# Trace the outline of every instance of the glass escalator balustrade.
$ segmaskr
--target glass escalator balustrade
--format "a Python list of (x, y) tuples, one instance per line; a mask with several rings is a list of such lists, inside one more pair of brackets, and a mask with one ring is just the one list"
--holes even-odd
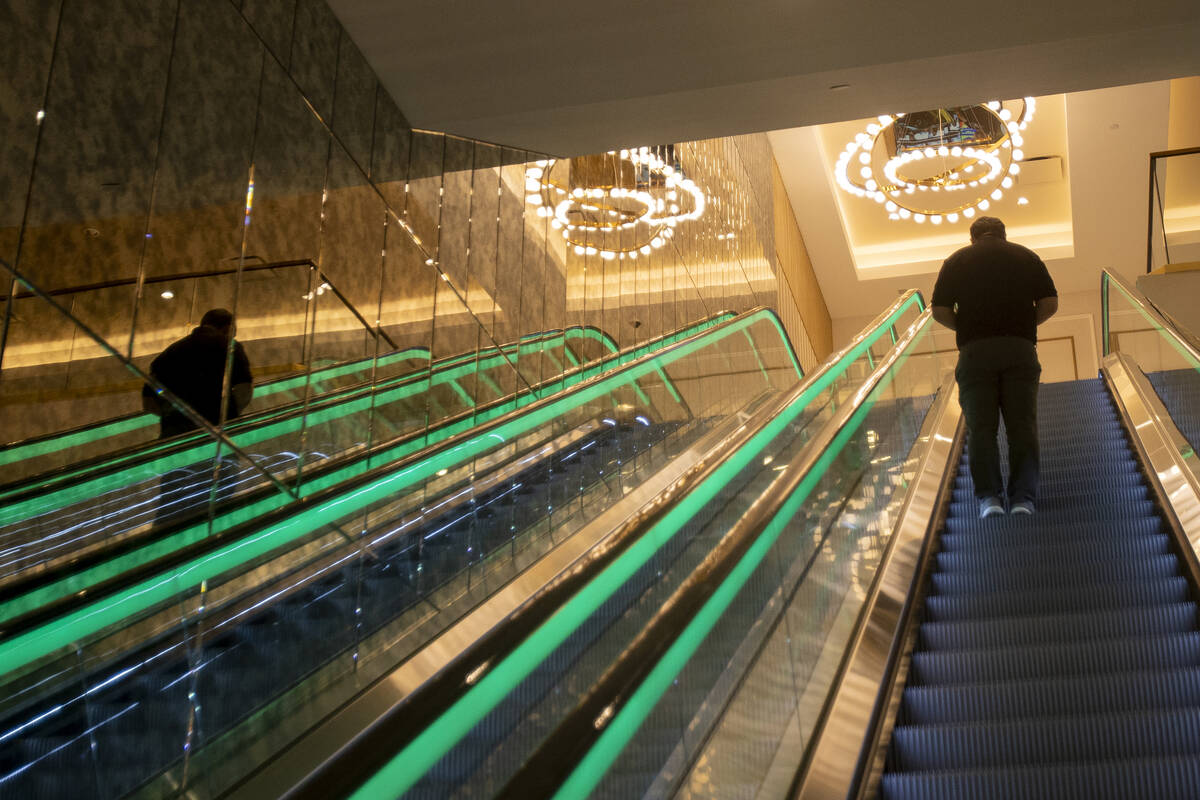
[[(0, 786), (53, 796), (74, 785), (77, 796), (109, 796), (129, 790), (198, 750), (221, 764), (241, 753), (221, 744), (237, 739), (237, 725), (251, 725), (250, 740), (269, 738), (263, 727), (291, 737), (320, 703), (337, 703), (367, 675), (381, 673), (582, 523), (606, 508), (681, 447), (754, 403), (796, 384), (795, 357), (780, 339), (775, 317), (760, 312), (728, 322), (706, 335), (689, 338), (660, 357), (643, 359), (464, 438), (441, 456), (377, 476), (219, 549), (83, 607), (64, 618), (0, 644), (8, 702), (0, 706), (9, 756)], [(753, 375), (732, 391), (718, 379), (749, 356), (757, 362)], [(84, 642), (63, 658), (54, 658), (56, 647)], [(357, 542), (346, 543), (345, 530), (358, 531)]]
[[(912, 307), (906, 306), (825, 374), (813, 382), (740, 450), (642, 536), (499, 664), (490, 664), (487, 673), (452, 706), (356, 790), (355, 798), (395, 796), (442, 797), (457, 793), (487, 796), (498, 792), (538, 748), (562, 739), (555, 729), (681, 584), (821, 427), (831, 419), (852, 386), (845, 376), (859, 374), (858, 365), (880, 355), (874, 347)], [(770, 575), (753, 581), (752, 604), (768, 601), (781, 575), (803, 576), (810, 561), (822, 570), (833, 561), (840, 579), (824, 574), (807, 587), (824, 582), (830, 592), (848, 592), (870, 578), (856, 552), (880, 545), (875, 514), (893, 507), (908, 451), (939, 378), (938, 353), (914, 347), (905, 363), (910, 367), (890, 376), (856, 421), (857, 440), (830, 471), (834, 485), (816, 490), (817, 507), (776, 543), (786, 554), (768, 545), (770, 556), (760, 568)], [(642, 726), (618, 715), (606, 725), (639, 738), (623, 748), (638, 765), (615, 769), (610, 796), (638, 796), (648, 790), (655, 776), (642, 768), (647, 763), (665, 764), (675, 745), (703, 741), (688, 732), (692, 714), (706, 715), (706, 708), (677, 705), (703, 700), (711, 692), (730, 688), (721, 678), (725, 641), (703, 638), (704, 657), (694, 661), (696, 674), (664, 681), (672, 696), (657, 707), (654, 700), (630, 704), (644, 711), (654, 706), (658, 718)], [(758, 635), (751, 616), (741, 612), (722, 617), (728, 636)], [(849, 504), (841, 499), (847, 484), (862, 490), (862, 496)], [(584, 796), (589, 788), (572, 787), (562, 796)], [(826, 607), (840, 605), (827, 598)]]
[[(9, 589), (0, 600), (0, 621), (87, 587), (90, 583), (226, 529), (253, 516), (282, 506), (287, 499), (270, 491), (209, 523), (205, 519), (172, 533), (191, 508), (193, 514), (206, 511), (212, 479), (211, 444), (197, 444), (169, 457), (153, 457), (136, 466), (69, 483), (57, 491), (33, 494), (28, 501), (7, 506), (0, 514), (12, 522), (0, 529), (0, 586), (7, 576)], [(290, 439), (301, 430), (313, 451), (308, 454), (309, 476), (301, 491), (302, 496), (362, 471), (365, 462), (355, 462), (329, 474), (312, 473), (314, 457), (326, 459), (336, 456), (339, 445), (351, 454), (360, 448), (358, 425), (346, 422), (369, 411), (378, 423), (393, 416), (423, 420), (430, 387), (508, 367), (502, 355), (486, 352), (443, 360), (430, 374), (409, 377), (303, 410), (275, 423), (267, 419), (247, 433), (230, 432), (235, 442), (262, 452), (258, 464), (282, 472), (301, 460)], [(88, 572), (74, 569), (67, 577), (51, 582), (38, 573), (39, 588), (31, 593), (20, 583), (17, 573), (61, 558), (77, 565), (83, 556), (99, 557), (124, 537), (151, 536), (157, 541)], [(576, 339), (596, 340), (610, 353), (613, 343), (593, 328), (527, 337), (517, 348), (525, 355), (550, 356), (572, 351)], [(231, 460), (222, 476), (221, 495), (232, 498), (262, 485), (260, 474)], [(595, 369), (615, 365), (717, 323), (720, 317), (687, 328), (641, 347), (603, 359)], [(433, 437), (421, 434), (397, 441), (373, 455), (377, 462), (396, 459), (428, 445)], [(448, 435), (511, 409), (519, 396), (443, 427), (442, 435)], [(321, 438), (321, 421), (350, 435), (340, 443)], [(533, 389), (531, 396), (545, 396), (565, 382)], [(271, 436), (278, 429), (289, 431), (285, 436)], [(396, 436), (404, 436), (404, 427), (391, 431)], [(579, 379), (568, 375), (567, 385)]]

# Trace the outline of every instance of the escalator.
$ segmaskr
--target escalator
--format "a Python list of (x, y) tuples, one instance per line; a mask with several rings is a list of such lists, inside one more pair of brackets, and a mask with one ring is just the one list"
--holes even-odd
[[(739, 416), (769, 403), (798, 379), (795, 361), (772, 314), (760, 310), (682, 338), (657, 353), (631, 353), (623, 365), (453, 436), (419, 458), (366, 466), (355, 478), (315, 492), (299, 506), (240, 521), (227, 540), (211, 536), (199, 550), (148, 561), (90, 592), (73, 595), (49, 619), (27, 618), (0, 643), (4, 690), (0, 704), (0, 792), (32, 796), (109, 797), (140, 790), (148, 797), (171, 793), (171, 786), (220, 787), (268, 756), (266, 741), (279, 736), (284, 743), (404, 658), (415, 653), (546, 559), (601, 534), (679, 478), (696, 448), (710, 448), (740, 426)], [(721, 383), (739, 370), (745, 374), (732, 388)]]
[[(0, 622), (9, 637), (22, 621), (54, 617), (82, 591), (95, 592), (121, 575), (229, 536), (238, 525), (288, 507), (295, 499), (268, 485), (243, 464), (227, 469), (223, 458), (224, 498), (210, 521), (208, 504), (214, 446), (207, 438), (191, 436), (173, 445), (136, 448), (75, 475), (61, 473), (26, 486), (21, 494), (5, 498), (0, 532)], [(324, 452), (325, 462), (310, 463), (302, 476), (293, 476), (301, 499), (359, 477), (372, 466), (406, 458), (419, 460), (473, 426), (495, 419), (541, 397), (601, 374), (695, 334), (731, 317), (725, 313), (560, 374), (555, 380), (506, 397), (498, 396), (462, 407), (426, 428), (412, 431), (399, 426), (392, 437), (382, 436), (382, 421), (388, 419), (387, 398), (403, 418), (424, 417), (426, 404), (436, 402), (437, 388), (471, 377), (470, 385), (495, 384), (488, 374), (510, 368), (503, 354), (492, 352), (446, 359), (424, 374), (384, 382), (384, 386), (337, 393), (320, 407), (286, 407), (278, 414), (264, 413), (229, 432), (234, 441), (245, 446), (252, 442), (266, 457), (295, 458), (300, 436), (311, 450)], [(598, 340), (595, 331), (582, 330), (528, 336), (512, 351), (523, 359), (562, 357), (581, 347), (575, 340)], [(163, 512), (166, 502), (193, 505), (192, 513)], [(634, 382), (632, 387), (638, 403), (649, 400)], [(372, 446), (351, 445), (365, 437)], [(236, 483), (259, 484), (238, 489)]]
[(880, 789), (882, 798), (1081, 796), (1093, 798), (1194, 797), (1200, 782), (1200, 629), (1193, 592), (1112, 402), (1101, 380), (1092, 380), (1043, 386), (1039, 400), (1043, 476), (1036, 516), (980, 520), (964, 455), (938, 552)]
[[(374, 447), (376, 458), (392, 459), (414, 451), (459, 428), (492, 418), (518, 405), (709, 327), (730, 315), (720, 315), (620, 354), (601, 332), (582, 328), (525, 337), (520, 343), (436, 361), (430, 368), (393, 377), (389, 369), (409, 361), (386, 356), (382, 365), (374, 360), (331, 367), (301, 378), (278, 381), (265, 387), (267, 409), (230, 424), (226, 432), (233, 443), (247, 451), (250, 461), (222, 456), (222, 496), (266, 511), (286, 501), (279, 487), (305, 495), (310, 485), (330, 485), (326, 474)], [(130, 539), (156, 538), (168, 527), (177, 528), (206, 511), (215, 447), (210, 437), (200, 433), (140, 444), (95, 459), (10, 481), (0, 489), (0, 579), (6, 595), (29, 589), (19, 573), (53, 571), (56, 562), (94, 560), (117, 544), (128, 548)], [(9, 476), (70, 445), (84, 432), (73, 432), (53, 439), (6, 448), (2, 455), (26, 454), (25, 460), (6, 465)], [(563, 377), (506, 395), (501, 386), (515, 363), (535, 374), (555, 374)], [(96, 425), (86, 433), (100, 440), (112, 438), (112, 429), (153, 426), (151, 414)], [(306, 402), (303, 395), (323, 385), (331, 391)], [(299, 391), (300, 398), (272, 406), (270, 398), (286, 399)], [(564, 373), (561, 365), (572, 362), (577, 365)], [(45, 584), (47, 577), (40, 573), (35, 580)]]
[[(333, 752), (311, 745), (264, 767), (231, 796), (350, 797), (732, 797), (1195, 797), (1200, 778), (1200, 643), (1196, 604), (1200, 582), (1200, 480), (1187, 414), (1200, 392), (1200, 359), (1119, 279), (1105, 275), (1106, 292), (1130, 301), (1126, 320), (1106, 317), (1105, 342), (1118, 326), (1163, 337), (1145, 352), (1121, 351), (1105, 358), (1102, 379), (1047, 385), (1041, 391), (1042, 488), (1036, 516), (981, 519), (965, 465), (963, 432), (950, 370), (957, 354), (930, 335), (928, 314), (914, 322), (831, 413), (796, 437), (787, 424), (759, 428), (770, 444), (746, 436), (721, 455), (722, 480), (691, 489), (688, 516), (666, 531), (662, 519), (647, 520), (631, 548), (579, 582), (552, 614), (509, 622), (507, 644), (492, 643), (454, 667), (432, 694), (392, 700), (399, 719), (377, 716)], [(649, 539), (655, 549), (621, 569), (623, 558)], [(777, 422), (789, 412), (782, 403), (761, 413)]]

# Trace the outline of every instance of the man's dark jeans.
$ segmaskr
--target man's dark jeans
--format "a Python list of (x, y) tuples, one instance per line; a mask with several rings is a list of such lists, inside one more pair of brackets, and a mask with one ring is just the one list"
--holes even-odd
[(969, 342), (960, 349), (956, 377), (968, 434), (969, 459), (976, 497), (1004, 496), (998, 442), (998, 430), (1001, 413), (1004, 419), (1009, 449), (1009, 466), (1008, 497), (1012, 503), (1035, 500), (1039, 476), (1039, 454), (1036, 415), (1038, 386), (1041, 370), (1034, 343), (1020, 337), (993, 337)]

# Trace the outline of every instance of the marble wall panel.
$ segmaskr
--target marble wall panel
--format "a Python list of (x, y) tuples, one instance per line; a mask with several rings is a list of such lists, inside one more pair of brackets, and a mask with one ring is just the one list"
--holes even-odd
[(0, 73), (6, 77), (0, 84), (0, 141), (4, 142), (3, 157), (0, 161), (0, 257), (11, 265), (15, 263), (15, 249), (33, 165), (38, 128), (38, 113), (45, 97), (53, 50), (53, 37), (62, 3), (42, 0), (12, 0), (0, 5)]
[(371, 159), (368, 168), (371, 180), (379, 190), (393, 212), (402, 217), (405, 212), (407, 199), (406, 194), (410, 156), (412, 133), (399, 108), (386, 91), (377, 86), (373, 118), (374, 122)]
[(19, 268), (47, 289), (135, 276), (140, 262), (152, 187), (177, 4), (138, 0), (99, 0), (67, 6), (60, 26), (25, 231)]
[(336, 89), (332, 115), (332, 131), (341, 144), (364, 171), (370, 168), (372, 153), (372, 139), (375, 128), (374, 121), (378, 80), (357, 47), (343, 30), (340, 37), (337, 62)]
[(290, 60), (287, 64), (288, 71), (316, 112), (325, 121), (331, 120), (337, 71), (338, 47), (343, 30), (329, 6), (322, 0), (297, 0), (293, 30)]
[(141, 271), (144, 278), (200, 271), (212, 271), (236, 264), (242, 252), (246, 201), (265, 51), (233, 7), (201, 0), (182, 0), (172, 56), (166, 106), (160, 135), (151, 214)]
[(297, 0), (241, 0), (240, 10), (247, 22), (266, 47), (285, 69), (290, 63), (294, 27), (296, 15)]
[(375, 339), (357, 317), (369, 319), (379, 303), (387, 213), (386, 204), (347, 154), (336, 146), (329, 162), (327, 185), (322, 213), (323, 219), (319, 266), (330, 287), (319, 285), (309, 302), (320, 304), (315, 309), (314, 339), (310, 351), (314, 364), (368, 358), (375, 354)]
[[(435, 357), (453, 355), (572, 325), (594, 325), (624, 346), (634, 345), (722, 309), (743, 310), (774, 298), (773, 212), (769, 145), (762, 135), (658, 147), (704, 190), (710, 207), (702, 219), (681, 224), (662, 248), (625, 260), (578, 253), (526, 199), (525, 172), (538, 155), (411, 129), (323, 0), (183, 0), (165, 5), (136, 0), (73, 4), (57, 40), (53, 33), (56, 5), (21, 2), (3, 10), (27, 40), (3, 53), (28, 80), (0, 98), (0, 122), (12, 128), (3, 177), (16, 186), (28, 172), (34, 128), (20, 120), (41, 104), (37, 88), (55, 68), (26, 235), (28, 263), (51, 288), (98, 278), (155, 277), (194, 270), (245, 270), (166, 286), (147, 284), (138, 303), (118, 292), (71, 301), (75, 308), (142, 361), (193, 324), (208, 306), (237, 304), (240, 331), (259, 376), (271, 376), (325, 362), (373, 355), (378, 339), (326, 294), (307, 266), (246, 270), (267, 263), (312, 259), (369, 323), (387, 332), (398, 347), (429, 347)], [(38, 354), (90, 354), (74, 331), (42, 321), (30, 304), (20, 303), (10, 337), (12, 362), (26, 369)], [(551, 379), (567, 364), (534, 352), (510, 372), (492, 373), (505, 391)], [(53, 380), (84, 391), (103, 374), (78, 360)], [(432, 420), (463, 408), (462, 397), (448, 387), (420, 411)], [(7, 229), (14, 236), (25, 206), (9, 202)], [(597, 357), (601, 350), (580, 348), (582, 357)]]

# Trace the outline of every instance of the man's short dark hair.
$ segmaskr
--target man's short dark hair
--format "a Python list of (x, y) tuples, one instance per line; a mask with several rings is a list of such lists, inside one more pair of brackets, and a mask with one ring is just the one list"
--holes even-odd
[(972, 243), (985, 236), (993, 236), (1000, 239), (1006, 239), (1006, 232), (1004, 223), (998, 218), (987, 216), (980, 216), (970, 225), (970, 236)]
[(215, 308), (207, 311), (202, 317), (199, 325), (212, 327), (220, 330), (227, 331), (232, 327), (234, 320), (234, 315), (226, 309), (222, 308)]

